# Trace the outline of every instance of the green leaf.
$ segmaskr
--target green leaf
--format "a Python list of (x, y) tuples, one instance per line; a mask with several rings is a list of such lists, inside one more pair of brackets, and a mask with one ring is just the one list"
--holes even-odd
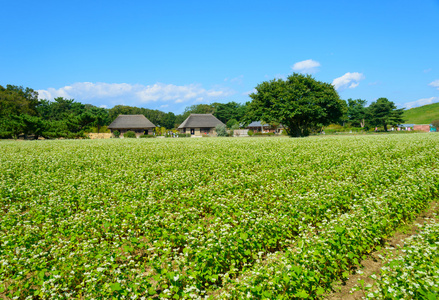
[(110, 286), (113, 291), (120, 291), (122, 288), (120, 284), (120, 283), (117, 282), (110, 285)]

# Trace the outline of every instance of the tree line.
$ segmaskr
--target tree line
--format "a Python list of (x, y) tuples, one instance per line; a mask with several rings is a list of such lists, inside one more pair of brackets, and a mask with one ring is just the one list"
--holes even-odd
[(121, 114), (142, 114), (157, 126), (169, 129), (176, 128), (191, 114), (202, 114), (211, 113), (230, 128), (238, 128), (246, 125), (253, 121), (262, 121), (273, 126), (283, 125), (289, 136), (306, 136), (313, 132), (317, 132), (325, 126), (335, 123), (364, 128), (380, 126), (387, 132), (388, 126), (394, 126), (403, 122), (402, 115), (404, 109), (397, 109), (394, 103), (385, 98), (379, 98), (366, 107), (367, 100), (355, 99), (342, 100), (331, 84), (318, 81), (310, 76), (295, 73), (284, 80), (279, 79), (263, 82), (256, 87), (256, 92), (250, 95), (251, 101), (244, 104), (233, 102), (224, 103), (200, 104), (189, 106), (180, 114), (131, 106), (117, 105), (109, 109), (94, 106), (77, 102), (73, 99), (56, 98), (52, 101), (38, 99), (38, 93), (31, 88), (12, 85), (0, 86), (0, 138), (16, 138), (20, 135), (47, 138), (76, 138), (85, 137), (85, 133), (95, 129), (100, 132), (103, 126), (107, 126)]

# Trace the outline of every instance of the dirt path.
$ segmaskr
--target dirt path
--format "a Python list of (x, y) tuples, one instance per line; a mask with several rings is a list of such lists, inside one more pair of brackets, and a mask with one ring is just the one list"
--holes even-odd
[(370, 276), (373, 274), (379, 275), (383, 262), (382, 257), (391, 252), (395, 255), (398, 250), (398, 246), (403, 246), (405, 239), (416, 234), (419, 230), (418, 224), (423, 224), (433, 217), (433, 213), (438, 212), (439, 210), (439, 202), (436, 201), (432, 203), (427, 211), (423, 213), (411, 224), (398, 230), (393, 237), (389, 238), (386, 242), (386, 247), (369, 255), (368, 259), (361, 261), (362, 268), (361, 270), (361, 274), (354, 274), (350, 276), (346, 284), (339, 284), (334, 287), (335, 292), (324, 298), (328, 300), (335, 300), (339, 299), (348, 300), (361, 299), (365, 296), (363, 290), (355, 291), (351, 293), (351, 291), (354, 287), (359, 285), (359, 280), (364, 280), (364, 286), (373, 285), (374, 281)]

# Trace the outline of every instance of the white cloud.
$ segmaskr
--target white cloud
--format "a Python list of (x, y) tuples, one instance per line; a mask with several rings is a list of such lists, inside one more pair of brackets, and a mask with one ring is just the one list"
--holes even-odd
[(103, 108), (107, 108), (107, 105), (101, 105), (98, 107)]
[(46, 90), (38, 90), (39, 98), (51, 100), (57, 97), (62, 97), (77, 100), (75, 101), (86, 103), (107, 103), (117, 104), (136, 105), (149, 104), (154, 103), (163, 107), (169, 102), (178, 103), (191, 103), (202, 98), (207, 102), (216, 100), (220, 97), (228, 97), (236, 92), (226, 88), (216, 87), (213, 89), (205, 89), (200, 84), (178, 85), (158, 83), (151, 85), (132, 84), (122, 83), (102, 83), (80, 82), (57, 89), (53, 88), (49, 88)]
[(354, 72), (352, 73), (348, 72), (342, 76), (334, 79), (332, 83), (334, 86), (336, 90), (340, 90), (341, 91), (348, 88), (354, 88), (358, 86), (360, 81), (365, 79), (365, 77), (362, 73)]
[(303, 73), (308, 73), (310, 74), (318, 72), (318, 68), (320, 65), (320, 63), (311, 59), (306, 60), (302, 61), (301, 61), (294, 64), (292, 68), (293, 71), (295, 71)]
[(430, 83), (429, 86), (436, 88), (439, 90), (439, 79), (437, 80), (436, 80)]
[(230, 82), (233, 83), (239, 84), (239, 85), (243, 83), (243, 81), (244, 75), (240, 75), (240, 76), (230, 79)]
[(253, 93), (257, 93), (257, 90), (256, 89), (252, 89), (252, 90), (242, 93), (242, 95), (249, 95)]
[(423, 70), (424, 73), (428, 73), (433, 70), (432, 69), (432, 68), (430, 68)]
[(410, 102), (404, 104), (404, 107), (408, 109), (416, 107), (425, 105), (434, 103), (439, 102), (439, 97), (432, 97), (428, 98), (423, 98), (416, 101)]

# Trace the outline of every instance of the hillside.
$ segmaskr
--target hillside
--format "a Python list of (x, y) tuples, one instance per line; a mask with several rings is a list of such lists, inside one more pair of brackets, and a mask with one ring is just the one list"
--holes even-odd
[(426, 105), (419, 107), (413, 108), (405, 111), (403, 117), (406, 121), (403, 123), (410, 124), (429, 124), (434, 120), (435, 120), (439, 119), (439, 103), (435, 103), (427, 105)]

